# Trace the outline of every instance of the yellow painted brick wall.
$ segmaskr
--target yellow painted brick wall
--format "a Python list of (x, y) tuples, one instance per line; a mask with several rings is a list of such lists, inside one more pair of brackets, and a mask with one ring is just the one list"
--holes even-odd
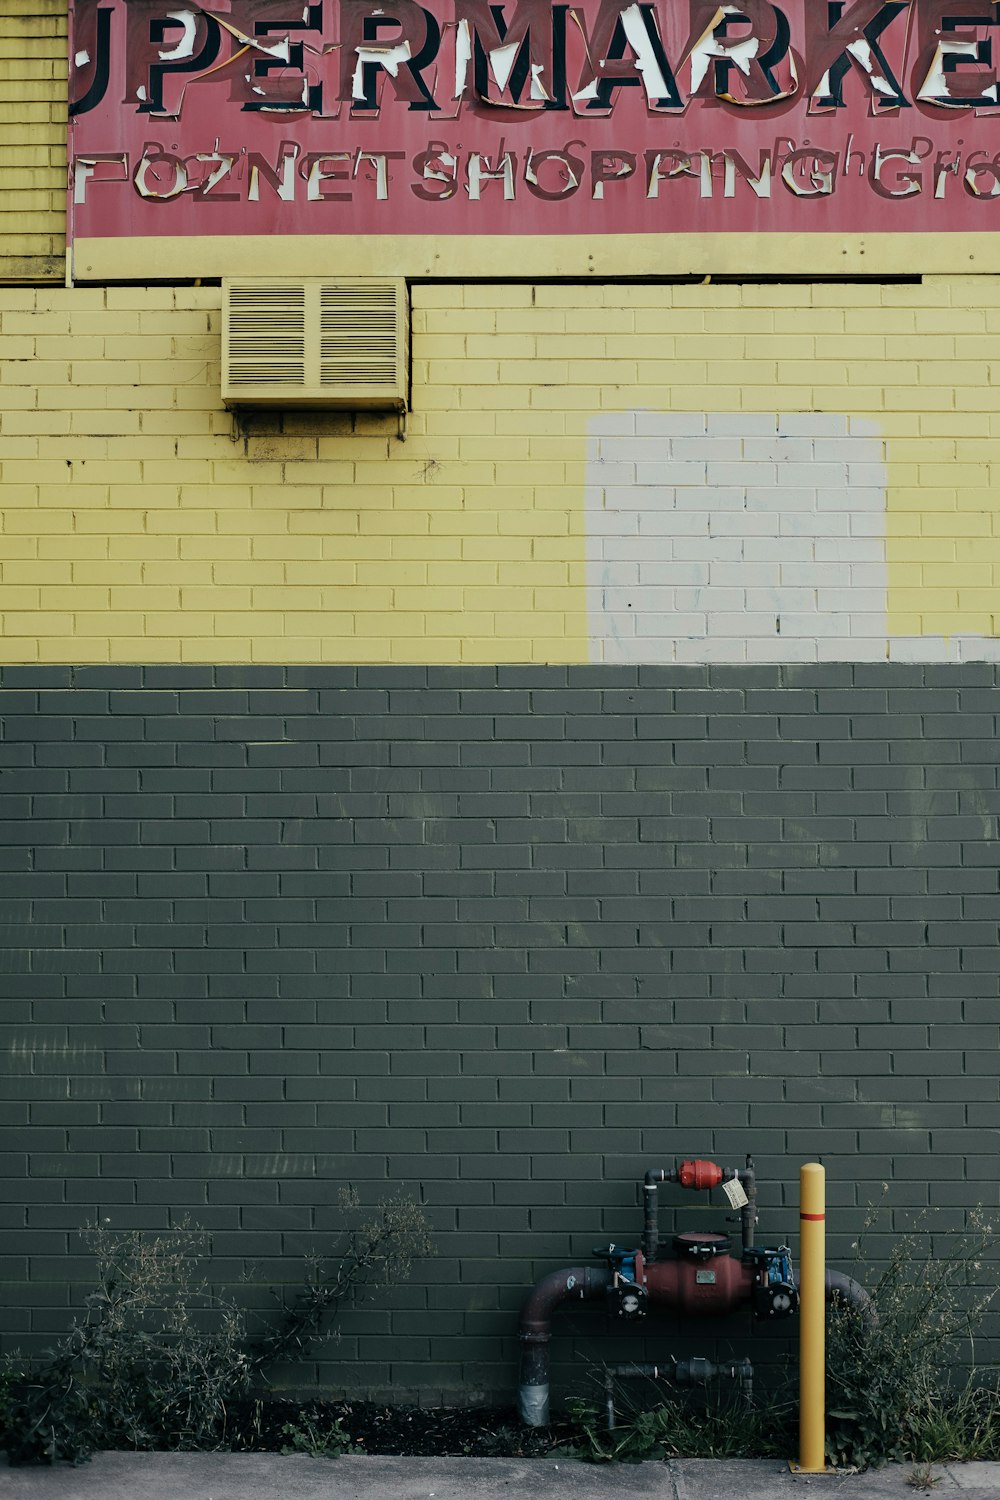
[[(8, 661), (418, 661), (580, 659), (586, 651), (580, 522), (583, 452), (551, 405), (551, 390), (531, 390), (532, 358), (543, 351), (530, 290), (415, 294), (415, 397), (405, 442), (399, 441), (395, 416), (310, 413), (257, 416), (244, 437), (220, 402), (220, 291), (217, 287), (0, 290), (0, 328), (9, 356), (0, 373), (0, 479), (4, 513), (0, 594), (0, 657)], [(497, 410), (496, 371), (516, 359), (526, 363)]]
[(672, 412), (832, 412), (873, 417), (885, 438), (890, 628), (906, 635), (998, 634), (1000, 607), (1000, 384), (992, 383), (992, 352), (1000, 318), (1000, 278), (941, 278), (918, 285), (417, 285), (413, 297), (413, 406), (404, 443), (390, 417), (307, 413), (262, 416), (241, 436), (219, 400), (219, 288), (121, 288), (0, 290), (0, 327), (7, 357), (0, 376), (0, 478), (3, 506), (0, 658), (7, 661), (583, 661), (588, 657), (584, 496), (588, 438), (596, 416), (638, 408)]
[(67, 143), (67, 0), (0, 0), (0, 281), (57, 281), (63, 279), (65, 262)]

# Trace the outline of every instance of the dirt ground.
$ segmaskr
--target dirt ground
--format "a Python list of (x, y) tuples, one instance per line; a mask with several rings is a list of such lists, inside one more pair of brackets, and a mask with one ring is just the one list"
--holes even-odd
[(236, 1413), (232, 1446), (267, 1451), (318, 1451), (325, 1447), (343, 1452), (422, 1456), (533, 1457), (542, 1455), (569, 1441), (569, 1428), (556, 1424), (545, 1430), (525, 1429), (513, 1408), (454, 1409), (383, 1406), (366, 1401), (306, 1402), (271, 1400)]

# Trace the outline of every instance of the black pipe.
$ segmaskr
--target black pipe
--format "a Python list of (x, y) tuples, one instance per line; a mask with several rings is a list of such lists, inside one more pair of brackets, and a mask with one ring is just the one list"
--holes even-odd
[(606, 1428), (608, 1432), (614, 1431), (616, 1423), (614, 1377), (617, 1372), (617, 1367), (606, 1367), (604, 1377), (605, 1412)]
[(706, 1385), (714, 1378), (723, 1377), (740, 1381), (744, 1402), (748, 1408), (752, 1406), (753, 1368), (749, 1359), (744, 1357), (740, 1362), (714, 1363), (700, 1355), (684, 1360), (673, 1360), (667, 1366), (645, 1363), (631, 1363), (605, 1367), (604, 1382), (606, 1425), (608, 1432), (614, 1431), (616, 1424), (615, 1401), (615, 1379), (641, 1379), (670, 1381), (679, 1386)]
[(613, 1272), (609, 1268), (573, 1267), (551, 1273), (537, 1283), (523, 1305), (519, 1325), (519, 1334), (522, 1350), (518, 1404), (521, 1420), (528, 1426), (541, 1427), (549, 1424), (549, 1349), (552, 1314), (563, 1301), (574, 1298), (584, 1300), (606, 1295), (614, 1280)]
[(643, 1190), (644, 1220), (643, 1243), (643, 1258), (648, 1265), (657, 1259), (659, 1239), (658, 1222), (658, 1200), (657, 1193), (658, 1185), (667, 1180), (667, 1173), (662, 1169), (649, 1169), (645, 1174)]
[(754, 1242), (754, 1232), (757, 1221), (756, 1201), (757, 1195), (755, 1171), (752, 1157), (749, 1153), (746, 1158), (746, 1169), (738, 1174), (739, 1180), (744, 1189), (748, 1200), (741, 1210), (742, 1248), (744, 1253), (753, 1248)]
[(869, 1294), (863, 1286), (846, 1274), (833, 1269), (827, 1269), (825, 1273), (825, 1295), (828, 1303), (838, 1300), (857, 1310), (865, 1328), (874, 1327), (878, 1321), (876, 1310)]

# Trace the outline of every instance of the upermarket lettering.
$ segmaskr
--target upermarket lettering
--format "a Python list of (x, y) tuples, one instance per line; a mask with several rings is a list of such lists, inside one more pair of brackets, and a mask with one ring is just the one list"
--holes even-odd
[(991, 0), (807, 0), (794, 30), (789, 11), (767, 0), (594, 0), (574, 5), (543, 0), (445, 0), (438, 11), (412, 0), (317, 0), (298, 9), (280, 0), (234, 0), (218, 5), (149, 0), (126, 5), (75, 0), (70, 114), (81, 117), (110, 102), (143, 118), (179, 118), (189, 89), (225, 88), (231, 108), (270, 116), (377, 118), (387, 106), (444, 119), (501, 109), (511, 127), (544, 112), (567, 112), (582, 118), (610, 116), (626, 90), (633, 90), (651, 115), (683, 115), (694, 101), (743, 112), (803, 101), (811, 115), (842, 111), (859, 84), (872, 115), (914, 108), (932, 118), (962, 110), (988, 114), (1000, 107), (1000, 87), (994, 56), (1000, 5)]

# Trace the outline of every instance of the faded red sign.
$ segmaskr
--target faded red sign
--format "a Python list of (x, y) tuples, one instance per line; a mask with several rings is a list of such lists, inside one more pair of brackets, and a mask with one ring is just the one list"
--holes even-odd
[(227, 0), (202, 5), (171, 0), (70, 0), (71, 227), (75, 237), (270, 234), (572, 234), (781, 231), (988, 231), (1000, 221), (1000, 5), (977, 0), (741, 0), (718, 6), (711, 0), (350, 0)]

